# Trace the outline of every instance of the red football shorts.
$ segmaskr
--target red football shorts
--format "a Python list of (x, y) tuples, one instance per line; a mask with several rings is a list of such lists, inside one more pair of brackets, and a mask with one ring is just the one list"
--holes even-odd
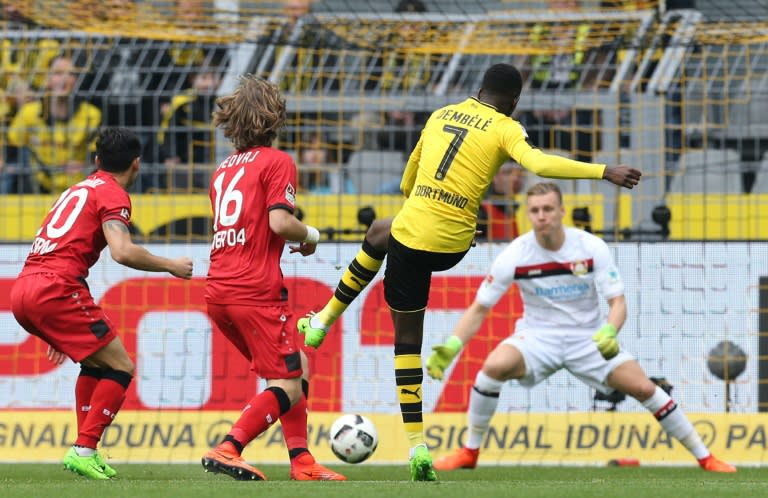
[(39, 337), (55, 349), (67, 355), (75, 362), (80, 362), (110, 343), (117, 335), (115, 328), (100, 307), (96, 305), (84, 281), (66, 279), (53, 273), (37, 273), (24, 276), (16, 280), (11, 291), (11, 309), (18, 323), (29, 333)]
[(288, 326), (291, 315), (287, 306), (262, 306), (231, 304), (218, 304), (208, 303), (207, 307), (209, 316), (225, 336), (243, 355), (251, 364), (251, 369), (262, 379), (285, 379), (298, 377), (302, 375), (299, 347), (296, 340), (297, 336)]

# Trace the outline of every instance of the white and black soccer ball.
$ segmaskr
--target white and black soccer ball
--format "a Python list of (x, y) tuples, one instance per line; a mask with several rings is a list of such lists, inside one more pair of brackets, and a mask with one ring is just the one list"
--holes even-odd
[(376, 428), (370, 419), (358, 414), (345, 414), (337, 419), (332, 425), (330, 431), (329, 444), (334, 454), (342, 461), (353, 464), (362, 462), (369, 458), (376, 450), (378, 443), (378, 436)]

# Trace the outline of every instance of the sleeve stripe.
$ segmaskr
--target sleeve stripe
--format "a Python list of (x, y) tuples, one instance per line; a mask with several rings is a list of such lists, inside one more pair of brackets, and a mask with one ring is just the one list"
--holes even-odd
[(270, 205), (267, 210), (270, 211), (277, 209), (283, 209), (289, 211), (292, 215), (294, 212), (294, 207), (287, 204), (278, 203), (276, 204)]

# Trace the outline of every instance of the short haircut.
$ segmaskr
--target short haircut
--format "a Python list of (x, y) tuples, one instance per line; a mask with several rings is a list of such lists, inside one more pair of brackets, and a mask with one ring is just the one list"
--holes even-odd
[(129, 129), (118, 127), (105, 127), (100, 130), (97, 138), (96, 153), (99, 160), (99, 169), (109, 172), (118, 173), (128, 170), (134, 160), (141, 156), (141, 143), (137, 135)]
[(232, 94), (220, 97), (215, 101), (218, 109), (213, 112), (213, 124), (222, 129), (225, 137), (229, 139), (238, 151), (246, 150), (258, 146), (270, 146), (285, 123), (287, 114), (285, 100), (281, 95), (277, 85), (256, 76), (248, 74), (240, 77), (240, 83)]
[(498, 96), (518, 98), (522, 91), (522, 77), (518, 69), (514, 65), (503, 63), (498, 63), (487, 69), (483, 77), (482, 84), (482, 89), (487, 92)]
[(558, 185), (552, 182), (540, 182), (531, 186), (527, 191), (527, 197), (535, 196), (540, 195), (544, 195), (552, 192), (556, 193), (560, 205), (564, 204), (563, 203), (562, 193)]

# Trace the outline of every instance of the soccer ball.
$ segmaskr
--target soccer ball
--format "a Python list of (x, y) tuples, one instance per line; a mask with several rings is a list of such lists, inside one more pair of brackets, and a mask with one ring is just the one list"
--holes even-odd
[(362, 462), (369, 458), (377, 448), (378, 440), (377, 430), (371, 420), (361, 415), (355, 414), (345, 414), (337, 419), (332, 425), (330, 431), (329, 444), (334, 454), (342, 461), (353, 464)]

